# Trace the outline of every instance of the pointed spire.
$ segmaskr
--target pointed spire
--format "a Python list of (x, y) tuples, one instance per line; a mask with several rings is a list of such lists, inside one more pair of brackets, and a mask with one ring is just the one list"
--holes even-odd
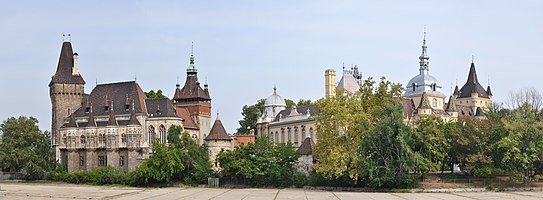
[(487, 88), (487, 95), (489, 96), (493, 96), (493, 94), (492, 94), (490, 85), (488, 85)]
[(430, 103), (426, 93), (425, 91), (422, 95), (420, 104), (418, 108), (419, 109), (431, 109)]
[(88, 117), (88, 121), (86, 127), (95, 127), (97, 126), (95, 121), (94, 119), (93, 112), (93, 108), (91, 103)]
[(472, 61), (469, 72), (468, 77), (467, 83), (476, 84), (478, 83), (478, 79), (475, 67), (475, 65)]
[(132, 106), (131, 110), (130, 117), (128, 124), (129, 125), (141, 125), (137, 119), (136, 117), (135, 108), (134, 109), (135, 105), (134, 100), (132, 102)]
[[(67, 127), (78, 127), (78, 123), (77, 125), (75, 118), (75, 113), (71, 113), (69, 117), (69, 124), (68, 122)], [(69, 112), (70, 114), (70, 109)]]
[(419, 67), (420, 74), (424, 74), (428, 73), (429, 69), (429, 57), (427, 53), (426, 38), (426, 31), (424, 31), (423, 41), (421, 57), (420, 55), (419, 57), (420, 62), (419, 60), (420, 69)]
[(74, 69), (74, 56), (77, 60), (77, 54), (74, 54), (72, 47), (72, 44), (68, 41), (64, 41), (62, 45), (59, 59), (56, 72), (53, 76), (49, 85), (50, 86), (56, 83), (61, 83), (61, 84), (65, 83), (70, 84), (86, 84), (82, 77), (79, 73), (77, 66), (76, 65)]
[(197, 70), (195, 66), (194, 59), (194, 52), (193, 50), (194, 44), (192, 41), (191, 49), (191, 53), (189, 65), (187, 69), (187, 73), (195, 73), (193, 74), (197, 73)]
[(459, 94), (459, 90), (457, 85), (456, 84), (453, 94), (454, 96), (458, 96)]
[(117, 121), (115, 117), (113, 106), (113, 101), (111, 101), (111, 103), (109, 111), (109, 117), (108, 124), (106, 125), (111, 126), (116, 126), (118, 125)]
[(449, 99), (449, 101), (447, 105), (446, 111), (449, 112), (457, 112), (456, 105), (456, 98), (454, 96), (450, 96)]

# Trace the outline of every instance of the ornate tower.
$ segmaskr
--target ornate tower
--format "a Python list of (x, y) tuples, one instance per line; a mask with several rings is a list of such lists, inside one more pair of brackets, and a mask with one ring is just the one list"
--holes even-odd
[(203, 144), (203, 139), (209, 134), (211, 127), (211, 100), (207, 83), (205, 85), (203, 90), (197, 76), (197, 70), (195, 66), (193, 50), (191, 48), (191, 53), (189, 65), (187, 69), (187, 77), (183, 88), (176, 87), (175, 93), (173, 98), (175, 107), (178, 113), (188, 113), (191, 119), (184, 119), (185, 121), (190, 120), (194, 121), (199, 129), (198, 136), (198, 140), (199, 144)]
[(73, 52), (72, 46), (70, 42), (65, 41), (62, 45), (60, 56), (56, 71), (49, 84), (50, 93), (50, 97), (52, 105), (52, 123), (51, 128), (52, 144), (56, 153), (56, 159), (60, 160), (60, 153), (58, 147), (60, 140), (58, 132), (60, 127), (64, 124), (64, 120), (74, 111), (78, 109), (81, 105), (84, 92), (84, 87), (85, 81), (79, 73), (77, 64), (78, 54)]

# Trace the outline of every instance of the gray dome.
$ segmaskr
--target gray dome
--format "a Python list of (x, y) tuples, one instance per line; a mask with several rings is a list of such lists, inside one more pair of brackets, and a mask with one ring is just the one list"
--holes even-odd
[(405, 91), (404, 96), (411, 96), (420, 95), (425, 92), (432, 95), (445, 97), (445, 96), (442, 92), (442, 86), (438, 81), (436, 78), (431, 75), (426, 71), (414, 77), (410, 80), (406, 86), (406, 90)]
[(266, 122), (271, 122), (276, 116), (279, 112), (285, 109), (286, 109), (286, 105), (285, 101), (281, 96), (276, 93), (276, 89), (274, 86), (274, 93), (265, 100), (264, 109), (261, 117), (257, 122), (257, 123)]

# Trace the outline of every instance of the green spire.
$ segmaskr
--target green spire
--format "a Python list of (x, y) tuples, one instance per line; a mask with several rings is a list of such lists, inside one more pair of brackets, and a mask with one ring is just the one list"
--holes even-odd
[(197, 71), (197, 70), (194, 63), (194, 59), (193, 46), (194, 46), (192, 41), (191, 50), (190, 62), (189, 65), (187, 69), (187, 73), (196, 73)]

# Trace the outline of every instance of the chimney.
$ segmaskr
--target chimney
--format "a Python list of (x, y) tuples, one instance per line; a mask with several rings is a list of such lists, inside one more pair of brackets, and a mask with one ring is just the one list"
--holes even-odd
[(73, 62), (72, 75), (76, 76), (80, 76), (80, 74), (78, 68), (78, 53), (74, 53), (73, 56)]
[(334, 97), (336, 92), (336, 74), (335, 70), (331, 69), (329, 69), (325, 71), (325, 98), (327, 98)]

